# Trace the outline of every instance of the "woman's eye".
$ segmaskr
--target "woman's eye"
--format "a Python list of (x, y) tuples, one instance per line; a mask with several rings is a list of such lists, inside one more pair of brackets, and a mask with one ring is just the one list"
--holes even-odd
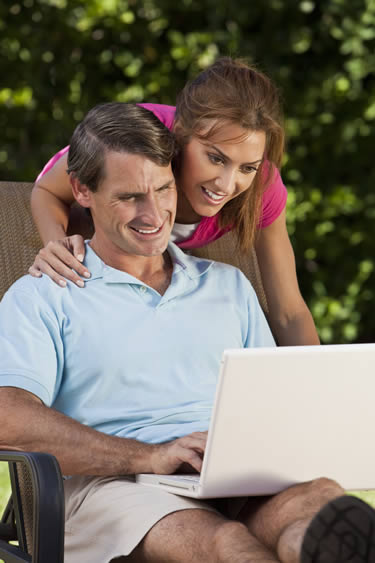
[(257, 168), (253, 166), (246, 166), (241, 169), (241, 171), (245, 174), (249, 174), (257, 171)]
[(215, 164), (221, 164), (223, 163), (223, 159), (219, 156), (215, 154), (209, 153), (208, 156), (211, 162)]

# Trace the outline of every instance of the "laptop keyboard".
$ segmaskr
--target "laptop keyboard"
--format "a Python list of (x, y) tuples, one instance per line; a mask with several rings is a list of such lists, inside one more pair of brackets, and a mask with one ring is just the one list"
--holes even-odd
[(178, 481), (187, 481), (195, 483), (199, 483), (200, 477), (200, 475), (191, 475), (187, 474), (185, 475), (166, 475), (165, 478), (166, 478)]

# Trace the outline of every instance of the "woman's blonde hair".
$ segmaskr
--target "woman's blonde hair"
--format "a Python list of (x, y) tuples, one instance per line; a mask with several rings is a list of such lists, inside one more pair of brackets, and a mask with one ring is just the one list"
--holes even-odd
[[(275, 169), (280, 167), (284, 146), (284, 131), (282, 123), (279, 94), (275, 86), (269, 78), (242, 59), (233, 59), (229, 57), (222, 57), (186, 85), (178, 96), (174, 132), (181, 148), (194, 136), (204, 140), (210, 139), (228, 122), (236, 124), (247, 130), (263, 131), (266, 136), (265, 155), (253, 181), (252, 187), (227, 203), (221, 211), (219, 219), (221, 228), (232, 224), (236, 233), (241, 250), (248, 250), (253, 244), (257, 227), (261, 220), (262, 195), (274, 175)], [(207, 120), (214, 123), (207, 132)]]

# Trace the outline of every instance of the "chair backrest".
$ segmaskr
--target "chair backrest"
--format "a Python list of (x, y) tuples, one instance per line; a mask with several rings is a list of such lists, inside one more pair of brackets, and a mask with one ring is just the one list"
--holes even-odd
[[(42, 244), (36, 228), (32, 219), (30, 207), (30, 196), (33, 183), (5, 182), (0, 182), (0, 300), (12, 283), (27, 272)], [(248, 254), (241, 254), (236, 247), (236, 240), (231, 232), (205, 247), (190, 252), (194, 255), (220, 261), (236, 266), (241, 269), (251, 282), (257, 294), (262, 308), (267, 312), (267, 303), (258, 266), (255, 250), (251, 250)], [(79, 233), (86, 237), (90, 237), (92, 233), (92, 223), (83, 209), (76, 205), (72, 207), (69, 220), (68, 233)]]
[[(0, 300), (5, 292), (17, 279), (26, 274), (36, 255), (42, 246), (41, 240), (31, 215), (30, 200), (33, 184), (18, 182), (0, 182)], [(68, 233), (79, 233), (86, 237), (90, 237), (92, 233), (92, 224), (87, 214), (78, 205), (71, 208)]]
[(30, 208), (30, 196), (32, 184), (28, 183), (8, 182), (0, 182), (0, 299), (9, 286), (20, 277), (25, 274), (32, 263), (37, 252), (42, 245), (38, 234), (32, 219)]

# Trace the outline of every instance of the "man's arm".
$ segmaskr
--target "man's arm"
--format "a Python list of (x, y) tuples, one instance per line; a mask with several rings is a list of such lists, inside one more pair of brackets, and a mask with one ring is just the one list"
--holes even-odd
[(63, 474), (70, 475), (78, 474), (85, 475), (112, 475), (142, 473), (154, 473), (167, 474), (175, 472), (182, 464), (187, 463), (200, 472), (206, 441), (206, 433), (195, 433), (168, 443), (157, 445), (146, 444), (138, 441), (104, 434), (82, 424), (44, 405), (38, 397), (24, 390), (13, 387), (1, 387), (0, 392), (0, 449), (23, 451), (41, 451), (53, 454), (59, 462)]

